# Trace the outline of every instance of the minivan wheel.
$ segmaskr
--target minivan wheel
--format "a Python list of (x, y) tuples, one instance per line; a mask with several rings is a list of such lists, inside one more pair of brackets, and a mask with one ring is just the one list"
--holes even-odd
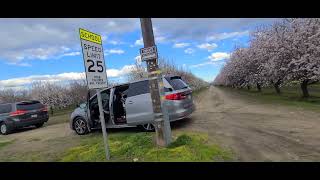
[(155, 128), (153, 124), (149, 123), (147, 124), (141, 125), (141, 128), (145, 131), (150, 132), (155, 130)]
[(79, 118), (75, 119), (75, 120), (73, 124), (74, 129), (78, 135), (83, 135), (88, 133), (88, 127), (86, 121), (82, 118)]
[(1, 124), (0, 127), (0, 132), (2, 135), (6, 135), (10, 133), (10, 131), (8, 126), (5, 122)]

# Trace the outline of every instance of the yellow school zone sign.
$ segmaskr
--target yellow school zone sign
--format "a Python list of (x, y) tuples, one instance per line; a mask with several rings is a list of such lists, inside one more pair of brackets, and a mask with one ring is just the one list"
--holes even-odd
[(90, 32), (84, 29), (82, 29), (80, 28), (79, 30), (80, 34), (79, 32), (80, 36), (80, 39), (82, 39), (92, 42), (99, 44), (102, 44), (102, 39), (100, 35)]

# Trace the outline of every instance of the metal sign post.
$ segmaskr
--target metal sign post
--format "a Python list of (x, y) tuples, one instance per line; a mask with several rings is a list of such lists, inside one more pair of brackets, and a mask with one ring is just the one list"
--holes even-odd
[(104, 143), (105, 147), (106, 159), (109, 160), (110, 158), (108, 143), (106, 127), (102, 102), (101, 94), (100, 89), (108, 86), (107, 81), (106, 67), (105, 65), (103, 49), (102, 44), (102, 39), (100, 35), (96, 34), (80, 28), (79, 30), (80, 38), (82, 49), (84, 63), (85, 67), (87, 83), (89, 89), (96, 89), (99, 109), (100, 116), (100, 120), (102, 128)]
[(140, 49), (141, 59), (147, 62), (147, 66), (149, 82), (149, 86), (152, 100), (154, 114), (155, 116), (154, 118), (156, 134), (156, 141), (159, 146), (168, 146), (171, 142), (171, 130), (168, 113), (164, 99), (164, 89), (162, 75), (161, 71), (159, 69), (157, 59), (158, 55), (157, 53), (157, 49), (155, 45), (153, 32), (151, 18), (140, 18), (143, 40), (144, 44), (144, 48)]

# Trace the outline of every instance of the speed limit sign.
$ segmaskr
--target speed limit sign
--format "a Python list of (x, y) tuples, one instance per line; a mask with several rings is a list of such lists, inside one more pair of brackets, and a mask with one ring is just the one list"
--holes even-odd
[(98, 104), (99, 110), (99, 117), (102, 129), (105, 148), (106, 158), (108, 161), (110, 158), (109, 149), (107, 136), (106, 125), (106, 121), (104, 117), (104, 112), (102, 102), (101, 92), (101, 88), (107, 87), (107, 77), (102, 44), (102, 39), (100, 35), (96, 34), (80, 28), (79, 30), (82, 49), (85, 68), (88, 87), (90, 89), (96, 89), (97, 93)]
[(96, 34), (80, 28), (79, 30), (82, 49), (85, 68), (86, 72), (86, 77), (89, 90), (90, 89), (95, 89), (102, 88), (107, 86), (107, 77), (105, 64), (104, 60), (104, 56), (102, 44), (102, 39), (100, 35)]

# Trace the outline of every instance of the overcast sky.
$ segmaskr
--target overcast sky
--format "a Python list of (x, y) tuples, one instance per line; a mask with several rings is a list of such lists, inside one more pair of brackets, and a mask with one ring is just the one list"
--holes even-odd
[[(138, 18), (126, 19), (61, 19), (47, 19), (43, 18), (39, 19), (27, 19), (0, 19), (0, 38), (2, 43), (0, 43), (0, 87), (22, 87), (27, 85), (36, 80), (48, 80), (52, 81), (78, 79), (82, 77), (84, 70), (79, 37), (79, 28), (83, 28), (102, 35), (108, 77), (114, 81), (120, 82), (125, 80), (123, 77), (130, 71), (130, 67), (139, 59), (139, 50), (143, 45), (141, 35), (140, 23)], [(217, 74), (227, 58), (228, 58), (235, 45), (247, 46), (250, 32), (259, 26), (269, 24), (278, 19), (258, 19), (254, 18), (246, 19), (237, 18), (205, 19), (189, 19), (152, 19), (156, 43), (158, 47), (159, 56), (171, 60), (178, 65), (191, 71), (197, 76), (207, 81), (211, 81)]]

